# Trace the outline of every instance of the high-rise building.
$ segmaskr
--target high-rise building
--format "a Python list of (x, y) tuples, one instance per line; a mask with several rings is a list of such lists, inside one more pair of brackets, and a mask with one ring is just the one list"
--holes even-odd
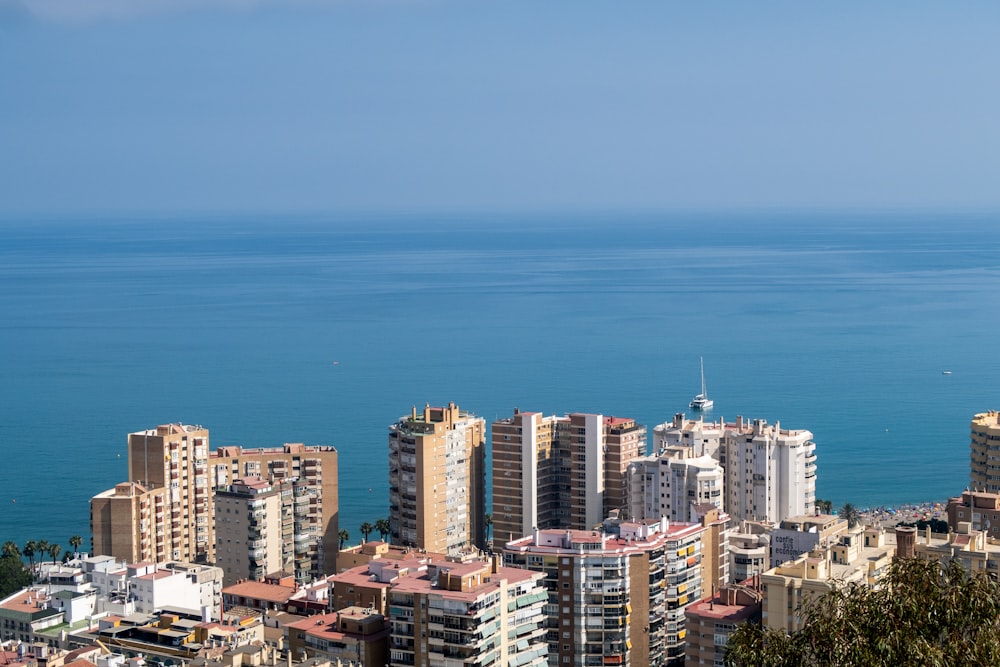
[(545, 637), (546, 614), (544, 608), (548, 597), (543, 584), (544, 574), (516, 568), (502, 567), (498, 556), (487, 560), (471, 557), (464, 560), (421, 552), (410, 552), (386, 558), (379, 555), (366, 563), (329, 577), (329, 609), (362, 608), (391, 619), (390, 666), (425, 666), (476, 665), (540, 667), (545, 664), (548, 648)]
[(685, 608), (702, 597), (702, 537), (705, 530), (701, 524), (673, 523), (666, 520), (639, 523), (609, 519), (599, 530), (536, 530), (529, 536), (508, 542), (503, 549), (505, 564), (545, 572), (549, 598), (548, 634), (550, 665), (682, 665), (684, 661)]
[(389, 667), (426, 667), (452, 665), (516, 665), (520, 667), (541, 667), (547, 664), (548, 646), (545, 639), (545, 606), (548, 596), (542, 583), (545, 575), (518, 568), (498, 567), (496, 559), (492, 564), (478, 561), (462, 563), (444, 562), (428, 563), (425, 571), (398, 578), (392, 583), (389, 593), (389, 610), (391, 625)]
[(717, 461), (708, 454), (689, 458), (683, 452), (677, 459), (662, 454), (635, 459), (629, 467), (629, 517), (636, 520), (667, 518), (672, 521), (696, 521), (695, 505), (709, 504), (723, 510), (724, 471)]
[(629, 507), (627, 481), (628, 467), (635, 459), (646, 454), (646, 429), (632, 419), (580, 413), (559, 417), (515, 410), (514, 416), (494, 422), (492, 426), (493, 494), (493, 534), (501, 543), (531, 534), (533, 530), (555, 528), (588, 529), (598, 524), (614, 510), (627, 514)]
[[(177, 560), (196, 562), (214, 562), (214, 540), (212, 514), (212, 489), (208, 477), (207, 462), (209, 447), (209, 431), (201, 427), (181, 424), (167, 424), (128, 435), (128, 459), (129, 481), (138, 483), (147, 490), (164, 489), (163, 509), (150, 514), (146, 523), (140, 518), (140, 532), (145, 533), (153, 544), (154, 562)], [(106, 530), (101, 517), (97, 517), (92, 527), (95, 535)], [(126, 554), (109, 554), (122, 558)]]
[(262, 580), (268, 575), (282, 573), (285, 568), (282, 527), (281, 489), (254, 476), (234, 481), (230, 486), (216, 489), (215, 504), (216, 565), (224, 570), (224, 585), (229, 586), (242, 579)]
[(700, 420), (686, 420), (683, 414), (677, 414), (672, 421), (657, 426), (654, 431), (659, 454), (674, 458), (708, 455), (718, 460), (724, 471), (724, 509), (736, 520), (749, 520), (778, 522), (787, 517), (811, 514), (815, 511), (816, 466), (815, 444), (809, 431), (782, 429), (779, 422), (772, 426), (762, 419), (748, 421), (739, 416), (735, 423), (718, 422), (707, 424)]
[(256, 477), (282, 487), (284, 493), (293, 493), (294, 531), (294, 569), (299, 580), (303, 579), (302, 572), (311, 571), (311, 578), (317, 578), (323, 574), (336, 572), (336, 559), (339, 546), (338, 507), (338, 452), (333, 446), (308, 446), (301, 443), (288, 443), (281, 447), (263, 448), (244, 448), (237, 446), (224, 446), (211, 453), (208, 460), (210, 485), (214, 488), (227, 488), (240, 478)]
[(445, 407), (432, 407), (427, 404), (421, 414), (414, 407), (410, 415), (402, 417), (389, 428), (389, 459), (390, 507), (389, 518), (393, 543), (416, 547), (439, 553), (454, 553), (473, 546), (485, 547), (484, 525), (485, 507), (485, 420), (460, 409), (452, 402)]
[(156, 519), (166, 517), (167, 495), (164, 487), (149, 490), (135, 482), (122, 482), (111, 489), (94, 496), (91, 501), (91, 526), (94, 554), (110, 556), (127, 563), (147, 562), (160, 563), (170, 560), (172, 552), (169, 534), (163, 522)]
[(96, 555), (112, 555), (128, 562), (179, 560), (201, 562), (215, 562), (215, 488), (227, 488), (240, 478), (257, 477), (282, 487), (282, 534), (293, 533), (294, 569), (299, 580), (320, 577), (324, 571), (334, 572), (339, 544), (338, 511), (337, 454), (335, 447), (287, 444), (279, 448), (244, 449), (233, 445), (210, 451), (208, 429), (177, 423), (132, 433), (128, 437), (129, 482), (95, 496), (91, 502), (91, 522)]
[(971, 435), (971, 463), (970, 480), (971, 490), (990, 493), (1000, 493), (1000, 465), (996, 464), (1000, 456), (1000, 412), (993, 410), (987, 412), (976, 414), (973, 418), (970, 425)]

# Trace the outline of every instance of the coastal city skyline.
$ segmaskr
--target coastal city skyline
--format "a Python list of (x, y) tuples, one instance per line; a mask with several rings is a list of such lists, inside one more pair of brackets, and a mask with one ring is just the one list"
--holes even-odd
[(999, 608), (980, 603), (1000, 596), (1000, 352), (999, 134), (996, 129), (999, 4), (976, 1), (958, 8), (923, 2), (749, 5), (642, 0), (628, 5), (480, 0), (0, 0), (0, 452), (0, 662), (6, 667), (667, 667), (772, 664), (993, 664), (1000, 653)]

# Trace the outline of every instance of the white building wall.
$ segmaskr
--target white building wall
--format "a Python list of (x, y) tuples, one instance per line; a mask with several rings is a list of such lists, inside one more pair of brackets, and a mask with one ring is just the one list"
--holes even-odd
[(591, 526), (601, 523), (604, 518), (603, 513), (604, 491), (605, 493), (604, 478), (605, 459), (604, 448), (605, 442), (602, 415), (586, 414), (585, 419), (585, 445), (586, 465), (585, 472), (587, 497), (586, 502), (585, 521), (587, 526)]
[(521, 412), (518, 416), (522, 435), (521, 451), (522, 491), (522, 530), (521, 535), (529, 535), (538, 524), (538, 446), (537, 429), (542, 416), (537, 413), (526, 414)]

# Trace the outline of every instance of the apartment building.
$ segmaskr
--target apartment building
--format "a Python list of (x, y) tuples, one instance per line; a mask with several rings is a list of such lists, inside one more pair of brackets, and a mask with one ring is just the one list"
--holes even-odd
[(973, 530), (984, 531), (990, 539), (1000, 540), (1000, 494), (987, 492), (976, 492), (967, 490), (957, 497), (949, 499), (946, 510), (948, 525), (951, 530), (957, 531), (960, 522), (968, 522)]
[(729, 582), (739, 582), (747, 580), (771, 568), (770, 561), (770, 532), (772, 525), (759, 522), (742, 521), (731, 530), (728, 535), (729, 546), (730, 576)]
[(766, 627), (789, 632), (800, 630), (804, 624), (803, 606), (810, 598), (851, 583), (861, 583), (872, 587), (883, 577), (896, 553), (895, 536), (877, 528), (856, 527), (840, 534), (836, 540), (768, 570), (760, 575), (760, 583), (764, 594), (762, 620)]
[(534, 529), (565, 528), (583, 530), (599, 524), (612, 510), (628, 513), (628, 468), (633, 461), (646, 454), (646, 429), (632, 419), (591, 414), (576, 413), (560, 417), (516, 410), (513, 416), (494, 422), (492, 426), (493, 500), (493, 534), (499, 543), (532, 534)]
[(1000, 493), (1000, 412), (993, 410), (987, 412), (976, 414), (973, 418), (970, 425), (971, 455), (970, 485), (972, 490), (981, 492)]
[(330, 661), (335, 665), (351, 665), (357, 667), (385, 667), (388, 659), (388, 640), (390, 632), (387, 619), (383, 615), (361, 607), (350, 607), (334, 612), (313, 616), (285, 625), (285, 636), (289, 654), (296, 657), (302, 656)]
[[(299, 579), (317, 578), (326, 573), (336, 572), (336, 560), (339, 547), (339, 530), (338, 451), (332, 446), (312, 446), (299, 443), (287, 443), (280, 447), (245, 448), (238, 446), (223, 446), (212, 452), (208, 458), (209, 482), (213, 488), (227, 488), (239, 479), (255, 477), (281, 487), (285, 502), (289, 492), (295, 496), (292, 502), (293, 522), (298, 526), (294, 531), (294, 569)], [(282, 533), (287, 533), (288, 527), (283, 523)]]
[(281, 488), (256, 477), (249, 477), (235, 481), (232, 485), (215, 490), (215, 505), (216, 565), (224, 570), (224, 584), (228, 586), (242, 579), (262, 580), (268, 575), (278, 575), (292, 568), (294, 561), (289, 557), (294, 535), (293, 529), (288, 532), (288, 549), (284, 541)]
[(111, 489), (95, 495), (90, 502), (90, 520), (94, 554), (107, 555), (126, 562), (163, 562), (170, 559), (173, 553), (172, 544), (165, 518), (168, 514), (168, 493), (165, 487), (150, 489), (136, 482), (122, 482)]
[(739, 625), (749, 622), (759, 622), (762, 611), (762, 593), (754, 586), (752, 580), (737, 584), (729, 584), (724, 586), (715, 593), (687, 607), (686, 614), (688, 628), (685, 666), (723, 667), (729, 638)]
[(665, 519), (649, 522), (607, 520), (599, 530), (536, 530), (529, 536), (508, 542), (503, 551), (505, 564), (545, 573), (548, 593), (548, 621), (546, 638), (549, 644), (550, 665), (683, 665), (686, 629), (684, 609), (702, 596), (702, 539), (705, 529), (701, 524), (672, 523)]
[(445, 407), (433, 407), (426, 405), (421, 413), (414, 407), (410, 415), (404, 416), (389, 427), (389, 443), (390, 522), (392, 542), (442, 553), (455, 553), (471, 546), (485, 547), (484, 521), (485, 511), (485, 420), (459, 408), (452, 402)]
[(815, 511), (816, 457), (812, 433), (806, 430), (781, 429), (780, 422), (770, 426), (763, 418), (749, 421), (740, 416), (734, 423), (718, 422), (707, 424), (701, 420), (686, 420), (683, 414), (677, 414), (672, 421), (657, 426), (654, 431), (659, 454), (669, 458), (692, 457), (707, 455), (716, 459), (724, 470), (724, 508), (734, 519), (778, 522), (787, 517), (811, 514)]
[(389, 667), (426, 667), (446, 665), (516, 665), (520, 667), (539, 667), (548, 664), (548, 647), (545, 637), (546, 616), (544, 610), (548, 596), (542, 582), (544, 574), (517, 568), (500, 567), (498, 558), (488, 562), (428, 562), (425, 568), (394, 580), (389, 590), (389, 615), (391, 623)]
[(688, 452), (680, 452), (676, 457), (662, 454), (639, 458), (630, 464), (628, 472), (629, 506), (629, 517), (636, 520), (667, 518), (671, 521), (696, 521), (694, 508), (699, 505), (710, 504), (721, 510), (724, 509), (724, 472), (717, 460), (706, 454), (688, 458)]
[(91, 499), (91, 525), (95, 554), (106, 555), (132, 562), (178, 560), (197, 562), (214, 561), (214, 542), (211, 499), (212, 489), (208, 480), (206, 465), (209, 443), (208, 430), (199, 426), (169, 424), (130, 434), (128, 438), (128, 481)]

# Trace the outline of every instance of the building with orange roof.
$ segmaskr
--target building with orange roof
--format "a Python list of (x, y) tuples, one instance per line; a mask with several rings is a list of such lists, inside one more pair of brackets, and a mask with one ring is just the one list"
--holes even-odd
[(260, 611), (270, 610), (277, 611), (285, 611), (291, 598), (298, 590), (290, 578), (282, 583), (277, 583), (247, 580), (222, 588), (223, 607), (228, 610), (238, 606)]
[(353, 568), (367, 564), (374, 559), (403, 560), (418, 558), (437, 558), (442, 560), (446, 559), (447, 554), (429, 552), (412, 547), (396, 545), (377, 540), (370, 540), (357, 545), (342, 549), (338, 556), (338, 567), (340, 572), (344, 572)]
[(588, 529), (598, 524), (615, 509), (624, 514), (628, 512), (627, 471), (632, 461), (646, 454), (646, 429), (630, 418), (578, 413), (557, 417), (515, 409), (513, 416), (492, 423), (493, 534), (500, 543), (532, 534), (534, 528)]
[(754, 586), (752, 581), (745, 581), (740, 584), (723, 586), (718, 592), (690, 605), (685, 609), (687, 633), (686, 638), (686, 665), (711, 667), (724, 664), (726, 648), (730, 636), (738, 625), (749, 622), (760, 622), (763, 597), (758, 587)]
[(485, 420), (459, 408), (452, 402), (445, 407), (432, 407), (428, 404), (419, 414), (416, 408), (388, 428), (390, 501), (389, 518), (393, 543), (444, 553), (454, 553), (475, 546), (481, 548), (485, 546)]
[(294, 658), (322, 658), (335, 663), (339, 661), (363, 667), (384, 667), (388, 659), (388, 642), (390, 627), (387, 619), (381, 614), (362, 607), (348, 607), (338, 612), (312, 616), (285, 625), (285, 635), (288, 649)]
[(683, 665), (686, 630), (684, 609), (702, 596), (703, 525), (692, 523), (674, 523), (664, 520), (639, 523), (609, 519), (597, 530), (535, 530), (531, 536), (508, 542), (503, 551), (505, 563), (545, 573), (551, 612), (547, 624), (550, 655), (558, 657), (552, 664), (591, 665)]
[(545, 637), (546, 616), (544, 609), (548, 597), (543, 584), (544, 574), (517, 568), (501, 567), (496, 558), (489, 562), (428, 562), (425, 568), (401, 577), (392, 584), (389, 595), (391, 629), (389, 665), (425, 667), (450, 664), (517, 665), (521, 667), (540, 667), (548, 663), (548, 647)]

